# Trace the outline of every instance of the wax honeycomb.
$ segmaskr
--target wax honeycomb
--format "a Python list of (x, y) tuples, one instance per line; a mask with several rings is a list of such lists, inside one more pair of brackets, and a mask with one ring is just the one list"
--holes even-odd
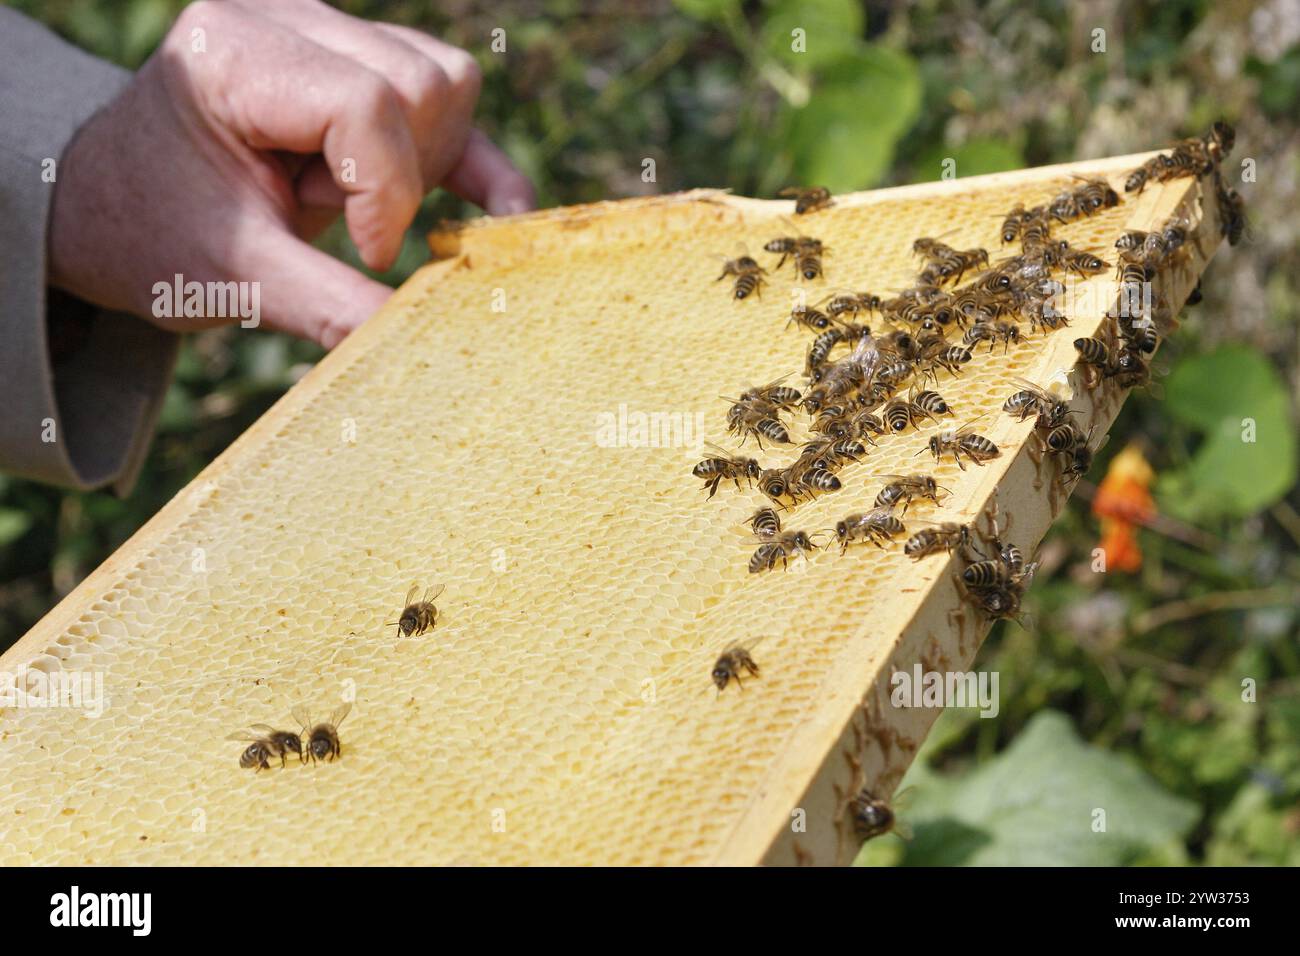
[[(820, 553), (785, 572), (747, 573), (754, 542), (744, 524), (762, 495), (726, 484), (708, 501), (691, 472), (705, 439), (726, 445), (723, 396), (800, 369), (810, 335), (785, 326), (797, 282), (789, 265), (772, 273), (760, 299), (735, 302), (717, 272), (742, 246), (771, 269), (763, 242), (790, 231), (790, 204), (702, 193), (572, 209), (468, 227), (433, 237), (440, 260), (415, 275), (380, 314), (343, 345), (4, 657), (2, 668), (100, 674), (107, 698), (103, 713), (7, 706), (0, 717), (0, 862), (54, 864), (629, 864), (830, 861), (827, 838), (791, 836), (791, 810), (807, 809), (809, 833), (825, 832), (852, 784), (838, 750), (863, 729), (894, 744), (849, 756), (849, 768), (896, 781), (928, 724), (862, 704), (892, 668), (937, 651), (955, 666), (971, 662), (984, 626), (947, 621), (954, 599), (944, 558), (913, 565), (896, 547)], [(1100, 309), (1058, 333), (979, 355), (959, 378), (939, 377), (958, 422), (975, 419), (1004, 455), (980, 469), (914, 457), (934, 428), (889, 437), (839, 474), (845, 487), (785, 516), (786, 526), (825, 530), (846, 513), (868, 509), (885, 473), (930, 470), (954, 493), (941, 509), (922, 505), (914, 514), (936, 520), (974, 517), (1001, 482), (999, 501), (1031, 547), (1051, 519), (1021, 454), (1031, 428), (997, 412), (1016, 375), (1038, 379), (1073, 362), (1070, 340), (1097, 327)], [(793, 224), (827, 243), (825, 282), (807, 284), (813, 301), (837, 286), (889, 293), (914, 281), (911, 239), (924, 234), (999, 254), (999, 216), (1015, 202), (1045, 203), (1079, 171), (1100, 172), (1118, 187), (1139, 156), (855, 195)], [(303, 703), (321, 716), (349, 698), (339, 762), (253, 773), (237, 766), (241, 746), (224, 738), (256, 721), (290, 728), (289, 709)], [(1200, 194), (1187, 179), (1147, 189), (1141, 197), (1054, 232), (1111, 260), (1119, 230), (1147, 226)], [(601, 431), (658, 411), (704, 429), (662, 447), (602, 447)], [(434, 631), (402, 640), (392, 625), (411, 583), (445, 586)], [(735, 640), (750, 643), (763, 674), (717, 695), (708, 674), (719, 651)], [(1170, 295), (1186, 294), (1203, 262), (1194, 258)], [(1118, 402), (1093, 410), (1104, 430)]]

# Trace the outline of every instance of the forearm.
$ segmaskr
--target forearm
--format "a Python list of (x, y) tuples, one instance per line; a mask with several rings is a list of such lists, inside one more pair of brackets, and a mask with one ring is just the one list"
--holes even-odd
[(89, 489), (113, 482), (122, 488), (134, 481), (175, 355), (175, 337), (133, 318), (102, 312), (68, 297), (49, 293), (49, 240), (55, 191), (66, 172), (62, 162), (78, 129), (127, 85), (131, 74), (84, 54), (12, 10), (0, 9), (0, 470), (53, 483)]

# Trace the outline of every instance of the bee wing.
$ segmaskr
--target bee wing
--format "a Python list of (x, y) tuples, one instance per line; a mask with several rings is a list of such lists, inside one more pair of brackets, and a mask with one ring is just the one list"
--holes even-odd
[(229, 734), (223, 739), (230, 741), (249, 742), (258, 742), (262, 740), (262, 737), (243, 731)]
[(403, 607), (409, 607), (415, 600), (419, 592), (420, 585), (417, 583), (412, 584), (407, 593), (405, 598)]
[(329, 723), (336, 728), (340, 725), (351, 709), (351, 702), (344, 702), (334, 709), (330, 714)]
[(736, 453), (726, 449), (712, 442), (705, 442), (705, 447), (717, 453), (717, 457), (724, 458), (728, 460), (732, 460), (736, 457)]
[(250, 729), (255, 732), (264, 736), (269, 736), (278, 732), (272, 727), (263, 723), (251, 724)]
[(306, 706), (302, 704), (298, 704), (293, 707), (291, 711), (292, 718), (300, 724), (305, 731), (312, 727), (310, 713)]
[(1051, 399), (1050, 393), (1048, 393), (1044, 387), (1025, 378), (1018, 376), (1013, 376), (1011, 380), (1014, 384), (1020, 386), (1022, 390), (1033, 392), (1037, 396)]
[(438, 587), (437, 591), (433, 593), (431, 597), (426, 596), (426, 601), (432, 601), (437, 600), (444, 591), (447, 585), (443, 584)]
[(789, 372), (776, 379), (760, 387), (758, 391), (765, 395), (791, 377), (792, 372)]

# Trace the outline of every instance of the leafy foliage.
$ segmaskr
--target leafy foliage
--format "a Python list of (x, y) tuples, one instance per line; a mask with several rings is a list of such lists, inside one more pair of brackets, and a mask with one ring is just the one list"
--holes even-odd
[[(1169, 794), (1128, 759), (1082, 743), (1065, 715), (1051, 711), (1038, 714), (1002, 753), (960, 778), (946, 778), (928, 767), (923, 757), (918, 759), (903, 784), (917, 793), (909, 808), (898, 811), (914, 831), (900, 862), (906, 865), (1105, 866), (1151, 861), (1153, 855), (1178, 857), (1183, 838), (1201, 814), (1193, 802)], [(880, 852), (871, 844), (864, 851), (864, 863)]]
[(1167, 384), (1167, 406), (1173, 418), (1205, 434), (1205, 441), (1185, 467), (1164, 474), (1160, 488), (1162, 509), (1188, 519), (1249, 515), (1277, 502), (1296, 483), (1296, 429), (1288, 396), (1276, 372), (1266, 358), (1248, 347), (1228, 346), (1208, 355), (1188, 357), (1178, 366)]

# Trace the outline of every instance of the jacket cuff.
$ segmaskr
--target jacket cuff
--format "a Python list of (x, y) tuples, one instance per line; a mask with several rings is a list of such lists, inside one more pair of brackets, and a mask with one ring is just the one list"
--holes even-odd
[(179, 338), (138, 318), (100, 310), (46, 287), (47, 247), (53, 197), (61, 161), (78, 128), (124, 89), (132, 74), (83, 53), (12, 10), (0, 9), (0, 470), (39, 481), (85, 490), (111, 484), (120, 495), (130, 491), (144, 461), (175, 361)]

